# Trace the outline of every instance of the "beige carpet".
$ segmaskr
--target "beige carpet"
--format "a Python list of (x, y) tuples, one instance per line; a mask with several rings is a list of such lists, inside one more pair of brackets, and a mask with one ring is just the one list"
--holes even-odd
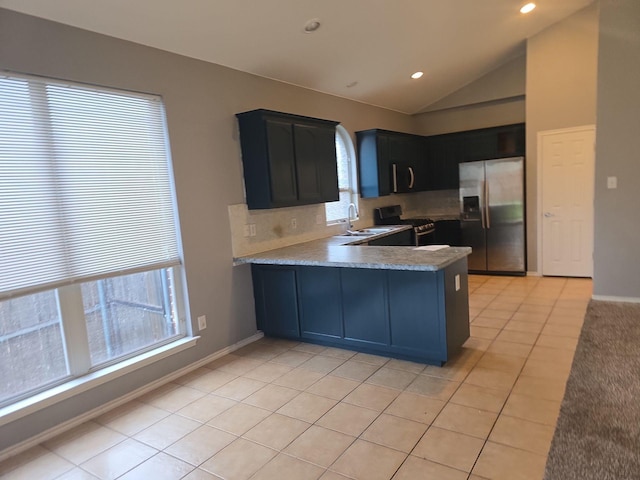
[(621, 480), (640, 479), (640, 304), (616, 303), (591, 300), (575, 355), (545, 471), (545, 480)]

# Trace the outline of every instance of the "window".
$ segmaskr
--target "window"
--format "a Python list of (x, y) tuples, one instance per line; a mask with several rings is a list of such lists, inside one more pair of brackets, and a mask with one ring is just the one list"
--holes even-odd
[(180, 263), (169, 154), (163, 107), (161, 97), (18, 75), (0, 75), (0, 276), (0, 406), (183, 336), (185, 331), (181, 302)]
[(347, 211), (350, 203), (357, 204), (356, 176), (355, 171), (356, 167), (355, 162), (355, 151), (349, 134), (345, 128), (338, 124), (336, 131), (336, 148), (338, 172), (339, 200), (334, 202), (329, 202), (325, 204), (327, 224), (338, 223), (347, 219), (348, 215)]

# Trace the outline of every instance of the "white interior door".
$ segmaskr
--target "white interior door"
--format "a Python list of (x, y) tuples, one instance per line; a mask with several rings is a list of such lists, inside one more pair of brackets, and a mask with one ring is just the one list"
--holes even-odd
[(542, 167), (541, 188), (542, 274), (553, 276), (591, 277), (593, 273), (593, 240), (595, 153), (595, 127), (589, 126), (571, 129), (540, 132), (538, 137), (539, 157)]

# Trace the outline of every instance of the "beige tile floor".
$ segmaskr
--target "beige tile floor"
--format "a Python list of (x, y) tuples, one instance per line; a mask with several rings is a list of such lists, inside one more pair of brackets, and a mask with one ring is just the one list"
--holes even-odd
[(87, 479), (194, 480), (341, 479), (386, 480), (541, 479), (565, 386), (592, 286), (591, 280), (555, 278), (469, 276), (471, 335), (460, 354), (442, 368), (307, 344), (265, 338), (47, 442), (0, 464), (0, 477), (14, 479)]

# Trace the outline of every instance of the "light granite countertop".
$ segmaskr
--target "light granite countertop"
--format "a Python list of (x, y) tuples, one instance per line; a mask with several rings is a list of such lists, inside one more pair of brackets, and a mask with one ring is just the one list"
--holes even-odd
[(234, 265), (249, 264), (253, 263), (258, 264), (311, 266), (320, 266), (398, 270), (438, 271), (457, 261), (464, 258), (471, 253), (471, 247), (448, 247), (435, 251), (420, 250), (412, 246), (368, 246), (365, 242), (411, 228), (407, 226), (401, 226), (393, 231), (385, 234), (373, 235), (367, 237), (337, 236), (307, 242), (245, 256), (234, 259)]

